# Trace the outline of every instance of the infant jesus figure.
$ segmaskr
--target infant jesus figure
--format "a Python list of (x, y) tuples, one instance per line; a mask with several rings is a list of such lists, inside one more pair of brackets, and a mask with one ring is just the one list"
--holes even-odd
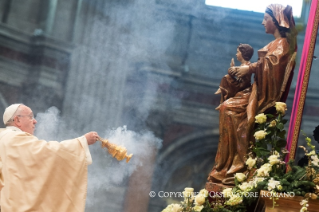
[[(230, 64), (230, 68), (228, 70), (228, 74), (223, 77), (220, 84), (219, 89), (214, 93), (217, 94), (221, 94), (221, 99), (220, 104), (224, 102), (226, 100), (230, 98), (235, 96), (237, 92), (242, 91), (247, 88), (251, 87), (251, 73), (248, 74), (241, 78), (236, 77), (236, 70), (234, 62), (234, 61), (233, 57)], [(236, 56), (238, 61), (241, 62), (241, 66), (248, 65), (250, 65), (250, 60), (253, 55), (254, 50), (253, 49), (250, 45), (246, 44), (241, 44), (237, 47), (237, 51)], [(219, 111), (220, 105), (215, 109)]]

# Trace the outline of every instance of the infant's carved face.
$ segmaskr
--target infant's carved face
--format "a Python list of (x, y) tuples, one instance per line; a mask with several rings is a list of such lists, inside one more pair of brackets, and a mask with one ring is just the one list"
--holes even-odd
[(244, 60), (242, 56), (242, 54), (239, 49), (238, 47), (237, 50), (236, 56), (238, 61), (242, 62)]

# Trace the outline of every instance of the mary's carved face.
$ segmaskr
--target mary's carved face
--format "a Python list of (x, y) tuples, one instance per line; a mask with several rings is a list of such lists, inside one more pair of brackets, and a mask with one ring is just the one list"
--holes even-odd
[(262, 24), (262, 26), (263, 24), (265, 28), (265, 32), (269, 34), (274, 34), (274, 32), (275, 32), (277, 28), (274, 23), (272, 17), (267, 13), (264, 14), (264, 18)]

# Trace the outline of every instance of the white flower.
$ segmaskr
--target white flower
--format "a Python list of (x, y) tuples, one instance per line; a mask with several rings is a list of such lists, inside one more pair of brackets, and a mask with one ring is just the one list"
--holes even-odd
[(275, 155), (279, 157), (280, 156), (279, 152), (275, 151), (274, 151), (273, 155)]
[(236, 172), (235, 177), (238, 181), (238, 182), (242, 182), (246, 179), (246, 175), (242, 173), (237, 173)]
[(232, 188), (227, 188), (222, 191), (223, 197), (231, 197), (232, 195)]
[(286, 110), (287, 110), (287, 106), (286, 103), (282, 102), (276, 102), (275, 104), (276, 110), (277, 112), (283, 115), (284, 115)]
[(280, 161), (277, 155), (271, 155), (271, 157), (270, 155), (268, 159), (270, 164), (273, 165), (280, 163)]
[(246, 164), (250, 169), (253, 168), (256, 163), (257, 158), (253, 159), (250, 157), (249, 157), (246, 162)]
[(306, 155), (309, 156), (316, 155), (315, 151), (313, 150)]
[(280, 185), (278, 185), (277, 188), (278, 190), (282, 190), (282, 186)]
[(280, 185), (280, 181), (277, 181), (272, 178), (268, 181), (268, 190), (270, 191), (274, 189), (278, 186)]
[(269, 172), (273, 169), (272, 168), (271, 164), (267, 163), (266, 163), (260, 167), (257, 171), (257, 177), (265, 177), (269, 176)]
[(194, 188), (186, 187), (184, 190), (184, 191), (189, 192), (193, 192), (194, 190)]
[(202, 189), (195, 198), (195, 204), (198, 205), (203, 205), (205, 203), (206, 199), (207, 196), (208, 198), (208, 191), (206, 189)]
[(177, 204), (171, 204), (167, 206), (162, 212), (182, 212), (183, 209), (181, 205)]
[(265, 180), (265, 178), (263, 177), (254, 177), (253, 182), (254, 187), (257, 187), (258, 182), (261, 182)]
[(242, 204), (243, 198), (241, 196), (237, 195), (233, 195), (227, 202), (224, 203), (227, 205), (231, 205), (231, 206), (240, 204), (241, 202)]
[(302, 207), (300, 211), (301, 212), (307, 212), (307, 207)]
[(256, 132), (255, 133), (254, 135), (255, 139), (260, 140), (264, 139), (267, 134), (268, 133), (263, 130), (260, 130)]
[(193, 202), (194, 200), (194, 191), (193, 193), (194, 189), (192, 188), (190, 188), (186, 187), (182, 193), (183, 193), (184, 201), (187, 205), (189, 202)]
[(312, 155), (311, 158), (312, 161), (311, 162), (313, 165), (319, 167), (319, 159), (317, 155)]
[(276, 120), (274, 120), (270, 122), (269, 127), (275, 127), (276, 125)]
[(201, 205), (197, 205), (193, 207), (193, 209), (195, 212), (199, 212), (205, 207), (203, 205), (199, 206)]
[(196, 205), (203, 205), (204, 204), (206, 200), (204, 196), (202, 195), (198, 195), (195, 197), (195, 201)]
[(259, 115), (255, 116), (255, 121), (256, 119), (255, 123), (262, 124), (266, 122), (267, 118), (266, 114), (265, 116), (264, 113), (260, 113), (262, 114), (257, 114)]
[(252, 189), (253, 185), (252, 183), (254, 182), (250, 181), (249, 183), (245, 182), (238, 186), (242, 191), (248, 191)]
[(242, 191), (246, 191), (247, 187), (248, 189), (248, 184), (249, 183), (245, 182), (243, 183), (238, 186)]
[(201, 189), (199, 193), (201, 195), (205, 197), (207, 197), (209, 192), (205, 189)]
[(302, 206), (308, 203), (309, 202), (305, 199), (303, 199), (300, 203), (301, 207)]
[(181, 205), (177, 204), (173, 204), (172, 210), (173, 208), (172, 212), (182, 212), (183, 209)]

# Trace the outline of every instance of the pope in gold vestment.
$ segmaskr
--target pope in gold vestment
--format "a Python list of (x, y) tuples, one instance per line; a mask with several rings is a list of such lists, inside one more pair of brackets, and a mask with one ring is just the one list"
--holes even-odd
[(4, 129), (0, 129), (0, 144), (1, 192), (1, 212), (24, 212), (28, 211), (37, 212), (83, 212), (85, 208), (85, 204), (87, 187), (87, 167), (92, 161), (88, 146), (87, 140), (84, 136), (71, 140), (67, 140), (60, 142), (53, 141), (47, 142), (39, 139), (31, 134), (25, 132), (14, 126), (9, 126)]

